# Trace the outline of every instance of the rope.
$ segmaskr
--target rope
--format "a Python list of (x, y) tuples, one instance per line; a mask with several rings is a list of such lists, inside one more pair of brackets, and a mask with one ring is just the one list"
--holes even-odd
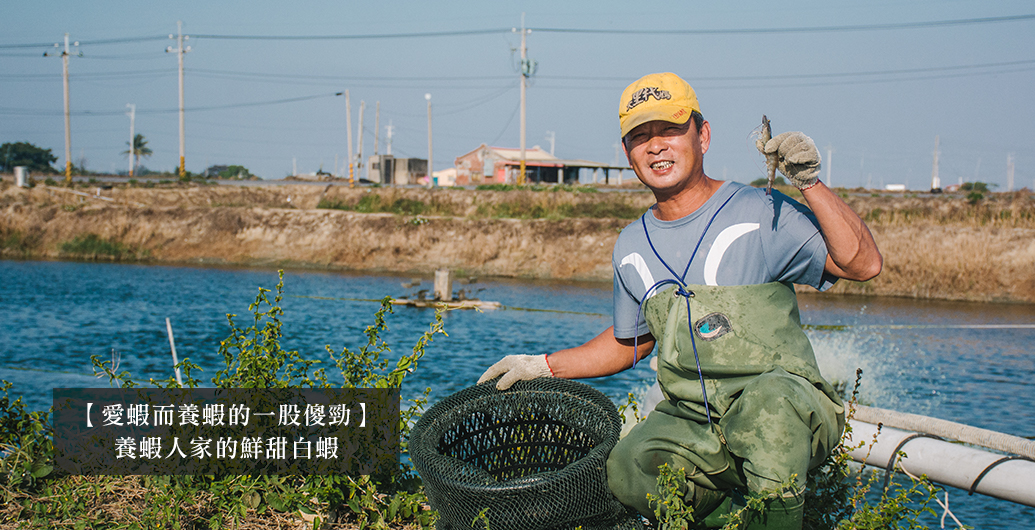
[(988, 465), (975, 479), (968, 490), (968, 496), (973, 495), (979, 483), (985, 476), (991, 470), (1002, 463), (1013, 460), (1023, 460), (1031, 462), (1035, 462), (1035, 461), (1025, 456), (1009, 455), (1010, 456), (1005, 456)]
[[(652, 293), (662, 286), (672, 284), (676, 286), (674, 294), (684, 298), (687, 311), (687, 321), (695, 360), (700, 382), (707, 421), (711, 427), (712, 421), (706, 388), (694, 334), (690, 301), (695, 295), (689, 288), (685, 280), (694, 259), (703, 242), (705, 236), (721, 210), (727, 205), (740, 189), (737, 189), (717, 208), (702, 231), (682, 275), (677, 274), (660, 255), (650, 237), (645, 220), (649, 210), (642, 215), (640, 219), (646, 239), (653, 253), (674, 278), (659, 281), (647, 289), (639, 304), (636, 319), (638, 324), (642, 314), (643, 306)], [(632, 362), (633, 368), (638, 360), (638, 332), (634, 339), (634, 354)]]
[(940, 437), (925, 433), (914, 433), (905, 437), (901, 440), (893, 451), (885, 470), (885, 478), (882, 490), (886, 492), (889, 486), (890, 480), (894, 470), (895, 465), (898, 459), (900, 451), (907, 442), (917, 438), (929, 438), (937, 440), (943, 440)]
[[(896, 447), (888, 464), (885, 470), (885, 480), (883, 490), (887, 491), (889, 480), (899, 453), (903, 446), (909, 441), (916, 438), (930, 438), (938, 440), (943, 440), (939, 437), (934, 435), (923, 433), (915, 433), (902, 439)], [(945, 529), (945, 517), (947, 515), (953, 519), (959, 529), (966, 528), (954, 514), (949, 510), (948, 489), (940, 488), (945, 494), (945, 500), (944, 504), (935, 494), (934, 501), (943, 508), (943, 513), (941, 519), (941, 528)], [(916, 482), (922, 479), (910, 473), (904, 466), (900, 466), (902, 472)], [(984, 471), (975, 482), (974, 486), (984, 473)], [(971, 492), (973, 492), (973, 485)]]
[[(945, 517), (949, 515), (957, 525), (957, 528), (961, 530), (966, 528), (960, 521), (951, 511), (948, 506), (949, 502), (949, 491), (942, 488), (945, 494), (945, 501), (944, 503), (935, 495), (934, 499), (937, 504), (943, 508), (943, 513), (940, 522), (943, 529), (945, 528)], [(910, 473), (903, 467), (902, 472), (915, 481), (919, 481), (921, 479)]]

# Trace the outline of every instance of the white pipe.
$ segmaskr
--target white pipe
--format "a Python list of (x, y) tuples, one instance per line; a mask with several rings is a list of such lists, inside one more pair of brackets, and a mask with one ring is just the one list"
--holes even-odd
[(926, 433), (1026, 457), (1035, 459), (1035, 441), (1023, 438), (940, 419), (855, 404), (854, 418), (872, 424), (880, 423), (886, 426), (911, 431)]
[[(916, 476), (925, 475), (933, 482), (969, 490), (976, 479), (985, 469), (1003, 457), (1003, 455), (966, 446), (926, 437), (918, 437), (907, 441), (899, 450), (907, 455), (898, 459), (898, 466)], [(974, 491), (989, 496), (1035, 507), (1035, 462), (1023, 460), (1010, 460), (991, 468), (978, 484)], [(878, 431), (878, 426), (854, 418), (851, 422), (853, 444), (864, 441), (866, 445), (849, 453), (854, 461), (885, 468), (894, 457), (895, 450), (904, 439), (915, 434), (884, 426)]]
[(166, 318), (167, 329), (172, 356), (173, 364), (175, 371), (175, 377), (178, 385), (182, 387), (183, 385), (180, 370), (177, 366), (179, 363), (177, 357), (175, 346), (173, 333), (170, 318)]

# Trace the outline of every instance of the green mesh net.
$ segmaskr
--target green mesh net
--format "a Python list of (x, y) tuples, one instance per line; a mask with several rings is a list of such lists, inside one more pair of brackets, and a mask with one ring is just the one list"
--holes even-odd
[(440, 513), (439, 528), (459, 530), (484, 527), (476, 521), (483, 512), (493, 530), (519, 530), (576, 528), (644, 528), (638, 516), (629, 514), (608, 488), (605, 472), (606, 457), (619, 438), (621, 423), (616, 408), (606, 396), (585, 384), (557, 378), (543, 378), (531, 381), (519, 381), (506, 391), (497, 391), (494, 380), (471, 387), (443, 399), (426, 412), (411, 431), (409, 446), (410, 458), (424, 482), (429, 502)]

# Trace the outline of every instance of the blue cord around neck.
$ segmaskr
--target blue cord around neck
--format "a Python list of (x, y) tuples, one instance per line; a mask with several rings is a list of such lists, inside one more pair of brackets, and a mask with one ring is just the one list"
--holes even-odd
[[(714, 212), (703, 230), (682, 274), (678, 275), (659, 254), (650, 237), (645, 218), (650, 212), (645, 212), (640, 220), (648, 243), (657, 258), (668, 271), (672, 274), (673, 278), (660, 280), (647, 289), (639, 304), (637, 318), (638, 322), (645, 302), (656, 290), (665, 285), (671, 284), (676, 286), (675, 294), (684, 298), (687, 310), (687, 321), (697, 369), (701, 386), (707, 420), (710, 426), (712, 422), (705, 383), (694, 336), (690, 304), (690, 299), (696, 295), (689, 288), (685, 280), (691, 265), (710, 227), (719, 213), (730, 201), (739, 189), (733, 192)], [(638, 359), (638, 334), (634, 339), (634, 355), (632, 364), (634, 367)]]

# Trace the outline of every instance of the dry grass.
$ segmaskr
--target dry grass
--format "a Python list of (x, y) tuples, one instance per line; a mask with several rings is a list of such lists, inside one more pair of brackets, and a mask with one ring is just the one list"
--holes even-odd
[[(0, 487), (0, 499), (5, 497), (10, 500), (0, 507), (0, 530), (40, 528), (39, 524), (33, 524), (32, 516), (22, 504), (28, 502), (38, 509), (61, 502), (71, 502), (67, 496), (48, 496), (47, 491), (79, 491), (74, 501), (79, 505), (73, 510), (63, 510), (55, 505), (49, 508), (51, 512), (71, 511), (75, 513), (90, 514), (94, 521), (105, 521), (105, 527), (146, 527), (149, 520), (141, 515), (154, 508), (153, 496), (157, 491), (144, 485), (141, 476), (69, 476), (59, 479), (63, 484), (54, 484), (45, 491), (32, 494)], [(208, 529), (213, 517), (221, 516), (221, 527), (243, 530), (281, 529), (286, 530), (312, 530), (315, 516), (298, 513), (284, 513), (266, 509), (261, 512), (251, 509), (235, 524), (229, 514), (217, 514), (212, 494), (202, 489), (193, 489), (188, 497), (182, 497), (177, 520), (180, 529)], [(347, 516), (341, 521), (329, 524), (325, 513), (319, 528), (335, 530), (359, 530), (359, 521)], [(60, 519), (46, 517), (46, 528), (83, 528), (83, 520), (70, 518)], [(416, 530), (420, 528), (417, 524), (388, 523), (388, 528), (395, 530)]]
[(908, 197), (904, 196), (879, 197), (849, 196), (846, 201), (867, 223), (884, 257), (884, 270), (876, 279), (866, 283), (841, 282), (833, 291), (840, 292), (960, 300), (1035, 302), (1035, 198), (1026, 190), (1012, 193), (992, 194), (983, 200), (973, 201), (961, 196)]
[(855, 211), (872, 227), (908, 226), (928, 224), (981, 227), (987, 226), (1021, 228), (1035, 228), (1035, 198), (1029, 190), (1022, 190), (1018, 192), (991, 194), (981, 200), (972, 200), (962, 195), (941, 195), (918, 197), (907, 195), (892, 195), (875, 197), (857, 193), (849, 194), (845, 199), (849, 206)]
[[(292, 185), (240, 189), (228, 186), (106, 190), (116, 202), (92, 200), (42, 189), (24, 190), (0, 183), (0, 256), (10, 258), (61, 257), (61, 245), (89, 232), (151, 253), (155, 261), (201, 261), (233, 263), (294, 263), (309, 266), (418, 273), (440, 267), (462, 269), (479, 275), (610, 280), (610, 250), (619, 229), (654, 203), (650, 192), (497, 191), (409, 188), (359, 188)], [(886, 261), (881, 276), (867, 283), (839, 282), (833, 292), (966, 300), (1035, 302), (1035, 199), (1030, 192), (992, 193), (977, 201), (962, 195), (873, 194), (865, 190), (838, 190), (849, 205), (867, 222)], [(322, 201), (356, 212), (339, 212), (315, 208)], [(429, 218), (418, 228), (404, 222), (415, 215)], [(363, 206), (373, 210), (404, 215), (363, 215)], [(800, 198), (795, 189), (783, 187), (781, 191)], [(127, 202), (148, 204), (145, 208), (126, 206)]]

